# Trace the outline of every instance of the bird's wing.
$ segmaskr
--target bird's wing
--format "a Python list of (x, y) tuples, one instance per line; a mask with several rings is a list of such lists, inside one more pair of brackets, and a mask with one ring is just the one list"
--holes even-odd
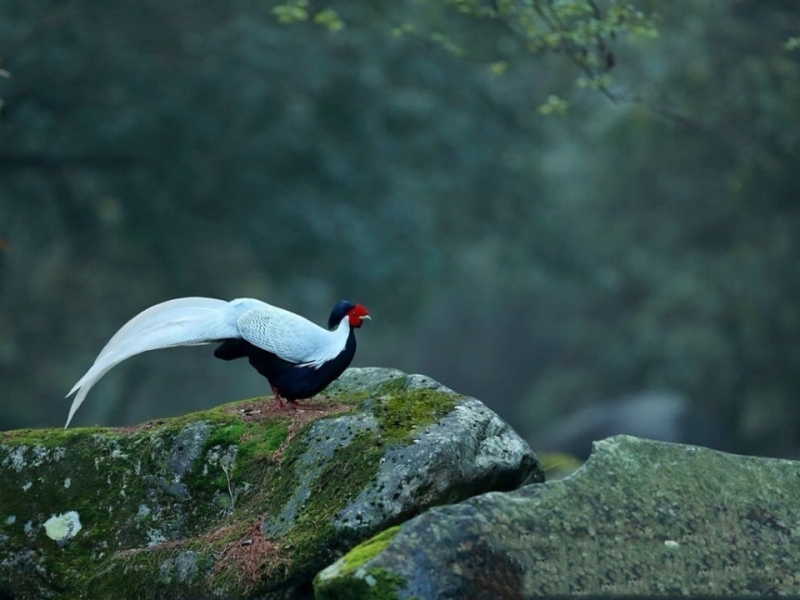
[(329, 354), (331, 346), (336, 342), (331, 332), (294, 313), (269, 305), (264, 304), (250, 309), (242, 313), (236, 321), (241, 337), (253, 345), (272, 353), (284, 360), (297, 364), (316, 363), (321, 355)]

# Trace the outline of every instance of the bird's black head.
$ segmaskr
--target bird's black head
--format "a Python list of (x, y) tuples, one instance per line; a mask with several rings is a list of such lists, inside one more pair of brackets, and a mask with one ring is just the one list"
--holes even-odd
[(330, 315), (328, 323), (328, 329), (335, 329), (344, 317), (349, 315), (349, 322), (351, 326), (357, 328), (361, 326), (364, 319), (370, 319), (367, 309), (358, 304), (354, 304), (346, 300), (342, 300), (335, 305)]

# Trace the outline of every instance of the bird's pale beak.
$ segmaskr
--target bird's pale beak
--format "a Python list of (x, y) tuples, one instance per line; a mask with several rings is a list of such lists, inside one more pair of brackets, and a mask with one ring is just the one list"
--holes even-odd
[(364, 319), (368, 320), (371, 320), (371, 317), (368, 315), (363, 315), (360, 317), (363, 321)]

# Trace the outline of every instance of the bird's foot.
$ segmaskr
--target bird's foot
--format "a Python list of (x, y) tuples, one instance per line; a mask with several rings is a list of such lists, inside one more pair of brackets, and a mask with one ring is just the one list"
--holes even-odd
[(288, 400), (286, 404), (288, 409), (301, 410), (312, 410), (316, 407), (308, 404), (302, 404), (297, 402), (293, 400)]
[(280, 397), (276, 397), (275, 400), (276, 404), (275, 405), (276, 410), (281, 411), (308, 410), (312, 410), (315, 408), (313, 406), (299, 403), (293, 400), (287, 400), (284, 402)]
[(273, 392), (276, 405), (276, 409), (281, 411), (288, 410), (313, 410), (314, 406), (299, 403), (294, 400), (288, 400), (284, 403), (282, 398), (279, 392), (276, 388), (272, 387)]

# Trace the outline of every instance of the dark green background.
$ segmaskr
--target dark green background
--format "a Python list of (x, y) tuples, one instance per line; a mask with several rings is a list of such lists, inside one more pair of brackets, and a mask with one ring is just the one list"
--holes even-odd
[[(334, 34), (315, 24), (279, 25), (268, 3), (191, 1), (118, 3), (3, 0), (0, 4), (0, 66), (12, 75), (0, 81), (0, 240), (0, 428), (63, 425), (69, 403), (62, 397), (124, 320), (153, 303), (177, 296), (258, 297), (325, 323), (331, 306), (342, 297), (366, 304), (375, 320), (360, 332), (356, 365), (390, 366), (427, 374), (488, 403), (538, 448), (579, 451), (576, 417), (632, 431), (649, 423), (653, 435), (751, 453), (799, 456), (800, 362), (800, 50), (784, 50), (785, 40), (800, 34), (800, 4), (793, 0), (766, 2), (637, 2), (660, 15), (658, 40), (616, 43), (612, 89), (627, 101), (613, 103), (597, 92), (575, 88), (576, 67), (557, 53), (531, 57), (494, 26), (453, 15), (451, 30), (480, 51), (462, 58), (413, 37), (394, 38), (389, 31), (407, 18), (425, 24), (425, 3), (408, 2), (377, 10), (368, 3), (347, 4), (347, 28)], [(121, 425), (265, 393), (266, 383), (245, 364), (214, 361), (210, 348), (167, 350), (137, 358), (114, 370), (90, 395), (76, 422)], [(556, 93), (571, 102), (566, 115), (540, 115), (536, 108)], [(487, 47), (509, 61), (509, 71), (497, 76), (487, 67)]]

